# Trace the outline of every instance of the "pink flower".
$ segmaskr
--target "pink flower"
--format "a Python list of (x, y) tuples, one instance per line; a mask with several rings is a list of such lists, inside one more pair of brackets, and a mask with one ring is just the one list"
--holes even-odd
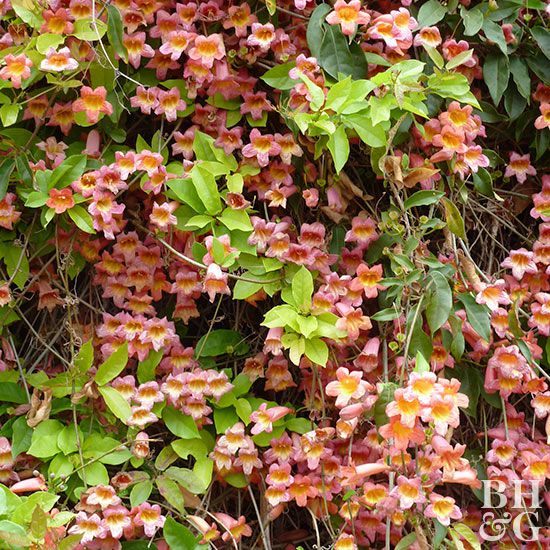
[(158, 103), (158, 94), (160, 90), (155, 87), (146, 88), (139, 86), (136, 90), (136, 95), (130, 98), (130, 105), (133, 107), (139, 107), (144, 114), (151, 114), (151, 111), (157, 107)]
[(123, 506), (111, 506), (103, 510), (103, 517), (106, 528), (110, 531), (112, 536), (116, 539), (118, 539), (122, 537), (124, 529), (128, 528), (131, 524), (131, 519), (128, 510)]
[(250, 414), (250, 420), (255, 423), (255, 425), (250, 432), (255, 435), (264, 432), (271, 433), (273, 430), (273, 423), (282, 418), (293, 411), (289, 407), (278, 406), (267, 409), (267, 403), (262, 403), (257, 410)]
[(491, 284), (480, 283), (480, 289), (476, 297), (476, 302), (480, 304), (486, 304), (492, 312), (498, 309), (500, 305), (508, 305), (512, 302), (506, 291), (506, 285), (504, 281), (500, 279)]
[(541, 130), (545, 128), (550, 128), (550, 102), (543, 102), (539, 107), (541, 115), (536, 119), (535, 124), (535, 128)]
[(103, 509), (120, 504), (121, 500), (117, 495), (115, 489), (109, 485), (99, 485), (92, 488), (89, 492), (87, 498), (87, 503), (95, 505), (99, 505)]
[(302, 193), (306, 206), (310, 208), (314, 208), (318, 205), (319, 199), (319, 191), (314, 188), (305, 189)]
[(267, 51), (275, 38), (275, 27), (270, 23), (265, 24), (256, 23), (252, 23), (252, 32), (248, 37), (246, 43), (250, 46), (256, 46), (263, 51)]
[(58, 165), (66, 158), (66, 154), (63, 152), (69, 147), (62, 141), (58, 142), (55, 137), (51, 136), (44, 141), (37, 143), (37, 147), (45, 152), (48, 159), (52, 161), (54, 165)]
[(161, 513), (160, 505), (151, 505), (146, 502), (131, 510), (134, 517), (134, 524), (143, 526), (146, 537), (153, 537), (158, 529), (163, 527), (165, 522), (165, 517)]
[(336, 372), (337, 380), (328, 383), (325, 390), (326, 395), (336, 397), (336, 406), (340, 408), (345, 406), (353, 399), (361, 399), (365, 394), (370, 385), (365, 381), (362, 380), (363, 373), (359, 371), (354, 371), (350, 372), (346, 367), (339, 367)]
[(158, 103), (154, 110), (155, 114), (164, 114), (167, 121), (172, 122), (176, 120), (177, 116), (177, 111), (184, 111), (186, 108), (186, 104), (180, 97), (180, 93), (178, 87), (174, 87), (167, 91), (159, 90), (157, 97)]
[(356, 32), (358, 25), (365, 25), (369, 23), (370, 17), (367, 13), (361, 10), (361, 4), (360, 0), (351, 0), (347, 2), (344, 0), (337, 0), (334, 6), (334, 10), (327, 15), (326, 20), (330, 25), (335, 25), (340, 24), (343, 34), (350, 36)]
[(440, 45), (442, 41), (439, 29), (436, 27), (423, 27), (419, 32), (414, 39), (414, 46), (430, 47), (434, 48)]
[(177, 218), (173, 214), (173, 213), (179, 205), (174, 200), (169, 202), (165, 202), (160, 205), (155, 202), (153, 205), (153, 210), (150, 216), (150, 222), (161, 230), (166, 231), (170, 225), (175, 225), (177, 222)]
[(510, 268), (514, 277), (518, 280), (522, 279), (526, 273), (535, 274), (539, 271), (533, 258), (533, 252), (529, 251), (524, 248), (519, 248), (521, 249), (511, 251), (509, 255), (501, 264), (501, 267)]
[(9, 53), (4, 59), (6, 66), (0, 70), (0, 78), (3, 80), (11, 80), (12, 86), (15, 88), (20, 88), (22, 80), (29, 78), (31, 74), (30, 67), (32, 67), (33, 63), (26, 55), (22, 54), (15, 56)]
[(170, 55), (172, 60), (177, 61), (181, 56), (183, 52), (187, 50), (195, 37), (195, 34), (179, 30), (181, 31), (173, 31), (168, 34), (165, 41), (160, 48), (161, 54)]
[(40, 63), (40, 69), (44, 71), (52, 71), (57, 72), (77, 69), (79, 65), (77, 61), (71, 57), (71, 50), (67, 47), (62, 48), (58, 51), (56, 51), (55, 47), (49, 47), (46, 53), (46, 58)]
[(83, 86), (80, 90), (80, 98), (75, 101), (72, 106), (75, 113), (82, 112), (86, 113), (87, 122), (96, 123), (98, 122), (100, 113), (110, 115), (114, 112), (112, 106), (106, 99), (107, 90), (102, 86), (93, 89), (87, 86)]
[(141, 57), (152, 58), (155, 52), (153, 48), (145, 42), (146, 38), (146, 34), (142, 32), (131, 34), (124, 34), (123, 40), (123, 44), (128, 53), (128, 61), (135, 69), (139, 68), (141, 61)]
[(457, 520), (462, 518), (462, 514), (452, 497), (444, 497), (434, 492), (430, 494), (430, 503), (424, 512), (425, 517), (429, 517), (436, 518), (442, 525), (447, 526), (450, 524), (450, 519), (454, 519)]
[(535, 168), (530, 163), (530, 154), (520, 155), (515, 152), (511, 152), (509, 164), (506, 166), (505, 177), (510, 177), (515, 176), (519, 183), (524, 183), (528, 175), (535, 176), (537, 172)]
[(213, 65), (215, 60), (222, 60), (225, 56), (225, 49), (223, 39), (220, 34), (212, 34), (208, 36), (199, 35), (195, 39), (193, 48), (190, 49), (188, 53), (189, 58), (197, 61), (206, 68), (211, 68)]
[(76, 524), (68, 530), (68, 534), (81, 534), (82, 536), (80, 542), (83, 543), (89, 542), (96, 538), (102, 538), (106, 533), (105, 522), (96, 514), (89, 515), (85, 512), (79, 512), (76, 517)]
[(208, 266), (206, 275), (203, 284), (203, 289), (209, 296), (211, 302), (213, 302), (216, 294), (225, 294), (230, 295), (230, 290), (227, 283), (228, 277), (226, 273), (223, 273), (219, 265), (212, 263)]
[(399, 475), (397, 479), (396, 487), (392, 490), (391, 495), (399, 498), (399, 506), (403, 509), (409, 509), (416, 504), (422, 504), (427, 501), (423, 492), (421, 479), (417, 478), (409, 479), (402, 475)]
[(233, 541), (237, 543), (240, 541), (243, 536), (248, 537), (252, 535), (252, 528), (246, 524), (246, 518), (241, 515), (237, 521), (226, 513), (213, 513), (217, 520), (225, 529), (223, 530), (222, 539), (224, 542)]
[(269, 157), (278, 155), (281, 151), (281, 146), (274, 140), (274, 136), (270, 134), (262, 135), (258, 129), (254, 128), (249, 134), (250, 142), (242, 150), (243, 156), (247, 158), (256, 158), (260, 166), (264, 167), (269, 164)]
[(56, 214), (61, 214), (75, 205), (72, 190), (69, 188), (65, 188), (61, 190), (56, 189), (52, 188), (49, 193), (49, 197), (46, 202), (46, 206), (55, 210)]

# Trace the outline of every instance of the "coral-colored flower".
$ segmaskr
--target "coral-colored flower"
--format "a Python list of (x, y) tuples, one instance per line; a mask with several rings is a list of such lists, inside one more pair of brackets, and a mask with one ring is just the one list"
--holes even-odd
[(146, 537), (153, 537), (158, 529), (163, 527), (165, 522), (165, 517), (161, 513), (160, 505), (150, 505), (149, 503), (145, 502), (132, 510), (134, 524), (143, 526)]
[(163, 231), (167, 230), (170, 225), (174, 225), (177, 223), (177, 219), (173, 213), (179, 205), (174, 200), (169, 202), (165, 202), (160, 205), (155, 202), (153, 205), (153, 210), (150, 216), (150, 222)]
[(414, 46), (419, 46), (435, 48), (441, 44), (441, 37), (439, 29), (436, 27), (423, 27), (414, 38)]
[(254, 426), (250, 432), (255, 435), (264, 432), (271, 433), (273, 430), (273, 423), (292, 412), (290, 408), (281, 406), (277, 406), (267, 409), (267, 403), (262, 403), (256, 411), (253, 411), (250, 415), (250, 420), (256, 424)]
[(434, 492), (430, 494), (430, 503), (424, 512), (424, 516), (435, 518), (444, 526), (449, 526), (451, 518), (457, 520), (462, 518), (462, 513), (455, 503), (456, 501), (451, 497), (444, 497)]
[(362, 11), (360, 0), (351, 0), (347, 2), (344, 0), (337, 0), (334, 6), (334, 10), (327, 15), (326, 20), (330, 25), (335, 25), (340, 24), (343, 34), (350, 36), (355, 34), (358, 25), (365, 25), (369, 23), (370, 17), (366, 12)]
[(30, 77), (31, 73), (30, 69), (33, 65), (33, 62), (24, 54), (16, 55), (8, 54), (4, 59), (6, 66), (0, 69), (0, 78), (3, 80), (10, 80), (14, 88), (20, 88), (22, 81)]
[(10, 230), (14, 229), (13, 228), (13, 224), (17, 222), (21, 216), (21, 212), (17, 211), (14, 205), (17, 196), (13, 193), (7, 193), (4, 198), (0, 202), (0, 227)]
[(359, 371), (354, 371), (350, 372), (346, 367), (339, 367), (336, 372), (337, 380), (328, 383), (325, 390), (326, 395), (336, 397), (336, 406), (340, 408), (345, 406), (353, 399), (361, 399), (366, 393), (370, 386), (366, 381), (362, 380), (363, 373)]
[(113, 112), (113, 107), (106, 99), (107, 90), (102, 86), (93, 89), (87, 86), (83, 86), (80, 90), (80, 98), (75, 101), (72, 106), (75, 113), (81, 112), (85, 112), (86, 114), (87, 121), (91, 123), (97, 123), (99, 119), (100, 113), (111, 115)]
[(244, 146), (241, 153), (248, 158), (256, 158), (260, 166), (264, 167), (269, 164), (269, 157), (278, 155), (281, 151), (281, 146), (274, 140), (274, 136), (270, 134), (262, 135), (258, 129), (254, 128), (249, 135), (250, 143)]
[(396, 488), (395, 486), (390, 495), (397, 497), (399, 500), (399, 504), (402, 509), (409, 509), (416, 504), (422, 504), (427, 501), (423, 492), (421, 479), (417, 478), (409, 479), (402, 475), (397, 478)]
[(195, 38), (193, 47), (188, 52), (190, 59), (198, 61), (203, 66), (210, 69), (213, 65), (215, 60), (221, 60), (225, 55), (225, 49), (223, 39), (220, 34), (212, 34), (208, 36), (202, 36), (200, 35)]
[(542, 102), (539, 108), (541, 113), (539, 117), (535, 121), (535, 128), (541, 130), (546, 128), (550, 128), (550, 102)]
[(246, 524), (246, 517), (241, 516), (236, 520), (227, 514), (218, 512), (213, 514), (219, 523), (224, 527), (222, 538), (223, 542), (233, 541), (237, 543), (240, 541), (243, 536), (248, 537), (252, 535), (252, 530), (250, 526)]
[(357, 269), (357, 276), (350, 284), (351, 290), (363, 291), (367, 298), (374, 298), (378, 296), (378, 290), (384, 290), (386, 287), (380, 283), (383, 273), (382, 265), (379, 264), (369, 267), (365, 264), (361, 264)]
[(96, 514), (89, 515), (85, 512), (79, 512), (76, 517), (76, 524), (67, 530), (69, 534), (81, 534), (83, 538), (79, 539), (81, 543), (89, 542), (96, 538), (100, 538), (105, 535), (106, 529), (104, 520), (102, 519)]
[(206, 275), (203, 284), (203, 289), (209, 296), (211, 302), (213, 302), (216, 294), (230, 294), (230, 290), (227, 283), (228, 277), (226, 273), (223, 273), (219, 265), (212, 263), (208, 266)]
[(52, 188), (49, 193), (49, 197), (46, 202), (46, 206), (55, 210), (56, 214), (61, 214), (75, 205), (72, 190), (69, 188), (65, 188), (61, 190), (56, 189)]
[(181, 99), (179, 89), (174, 87), (167, 91), (159, 90), (157, 97), (157, 104), (155, 108), (155, 114), (164, 114), (167, 121), (172, 122), (176, 120), (177, 116), (177, 111), (184, 111), (186, 108), (186, 103)]

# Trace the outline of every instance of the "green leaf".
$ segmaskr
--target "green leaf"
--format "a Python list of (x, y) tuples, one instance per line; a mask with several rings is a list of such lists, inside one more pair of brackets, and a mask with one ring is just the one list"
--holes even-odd
[(319, 338), (305, 339), (305, 354), (308, 359), (317, 364), (324, 367), (328, 360), (328, 356), (329, 352), (327, 344)]
[(122, 394), (115, 389), (109, 386), (101, 386), (97, 389), (102, 396), (109, 410), (120, 420), (125, 423), (131, 417), (131, 410), (130, 406)]
[(472, 365), (456, 365), (452, 372), (461, 382), (460, 392), (468, 396), (469, 400), (468, 407), (464, 410), (469, 416), (476, 417), (477, 415), (477, 406), (479, 398), (484, 382), (481, 372)]
[(415, 542), (417, 538), (415, 533), (413, 532), (407, 535), (398, 542), (394, 549), (395, 550), (406, 550)]
[(544, 55), (550, 60), (550, 31), (542, 26), (536, 26), (531, 29), (531, 33), (541, 50)]
[(37, 37), (36, 48), (38, 52), (44, 55), (50, 47), (55, 47), (55, 48), (64, 42), (65, 38), (64, 36), (57, 34), (45, 33)]
[(197, 358), (202, 357), (213, 357), (221, 355), (241, 355), (246, 354), (249, 348), (240, 333), (229, 329), (219, 329), (210, 332), (210, 334), (206, 334), (200, 338), (195, 347), (195, 354)]
[(417, 16), (418, 27), (420, 28), (432, 26), (434, 25), (443, 19), (447, 12), (447, 7), (442, 5), (438, 0), (429, 0), (422, 5)]
[(93, 226), (93, 220), (91, 216), (86, 209), (79, 205), (74, 205), (68, 212), (70, 217), (78, 228), (84, 232), (90, 234), (94, 234), (95, 230)]
[(93, 342), (91, 338), (81, 346), (76, 357), (75, 356), (74, 362), (76, 369), (79, 373), (85, 373), (90, 369), (93, 364), (94, 355)]
[(152, 492), (153, 486), (152, 482), (149, 480), (144, 480), (134, 485), (130, 493), (130, 506), (134, 507), (138, 506), (147, 500)]
[(35, 427), (32, 437), (31, 445), (27, 453), (38, 458), (49, 458), (60, 452), (60, 450), (57, 443), (59, 434), (60, 434), (64, 427), (62, 423), (56, 420), (50, 420), (52, 419), (43, 421)]
[(215, 178), (212, 173), (204, 168), (200, 164), (196, 164), (190, 172), (191, 178), (197, 194), (206, 209), (207, 212), (213, 215), (218, 214), (221, 210), (221, 203), (218, 189)]
[(460, 15), (465, 29), (464, 34), (467, 36), (474, 36), (481, 30), (483, 23), (484, 18), (483, 13), (478, 5), (470, 10), (467, 10), (464, 6), (460, 6)]
[(127, 63), (127, 51), (123, 44), (123, 24), (121, 15), (117, 7), (111, 4), (107, 4), (108, 21), (107, 28), (107, 34), (110, 44), (118, 55)]
[[(482, 26), (483, 31), (485, 35), (488, 39), (496, 44), (500, 49), (503, 55), (507, 56), (507, 45), (505, 37), (501, 26), (494, 22), (489, 19), (485, 19)], [(491, 55), (487, 58), (490, 59)]]
[(75, 181), (79, 179), (84, 172), (87, 162), (87, 157), (84, 155), (73, 155), (62, 162), (52, 173), (48, 183), (48, 189), (55, 187), (60, 189), (66, 187)]
[(230, 208), (226, 208), (218, 219), (231, 231), (237, 230), (247, 232), (251, 232), (253, 229), (248, 213), (244, 210), (234, 210)]
[(510, 67), (508, 57), (502, 54), (495, 54), (488, 56), (483, 67), (483, 74), (484, 80), (488, 88), (495, 105), (496, 107), (498, 105), (508, 85), (510, 73)]
[(438, 202), (445, 194), (445, 193), (441, 191), (427, 190), (422, 190), (416, 192), (404, 201), (404, 206), (406, 210), (414, 207), (430, 205)]
[(453, 530), (465, 539), (474, 550), (481, 550), (481, 546), (478, 538), (476, 534), (472, 531), (470, 527), (463, 523), (454, 523), (452, 529)]
[(430, 328), (432, 335), (447, 321), (452, 307), (452, 294), (451, 289), (447, 280), (439, 271), (431, 271), (430, 276), (431, 280), (429, 284), (430, 292), (426, 309), (426, 319)]
[(32, 441), (33, 429), (27, 425), (26, 417), (18, 417), (12, 425), (12, 457), (15, 459), (20, 453), (27, 452), (30, 446)]
[(457, 298), (463, 303), (466, 312), (468, 321), (472, 327), (485, 341), (489, 342), (491, 337), (490, 310), (484, 305), (477, 303), (472, 295), (467, 293), (458, 294)]
[(344, 115), (343, 119), (346, 124), (350, 125), (364, 143), (373, 148), (386, 146), (387, 136), (384, 124), (374, 124), (371, 118), (369, 109), (368, 114), (364, 113), (356, 113), (348, 115)]
[(142, 384), (146, 382), (155, 380), (155, 374), (156, 368), (162, 359), (164, 354), (162, 350), (157, 351), (151, 350), (148, 355), (146, 359), (138, 363), (137, 374), (138, 382)]
[[(339, 79), (339, 75), (351, 76), (355, 79), (363, 79), (366, 77), (368, 64), (361, 49), (353, 54), (350, 50), (350, 47), (346, 38), (339, 26), (329, 25), (327, 28), (321, 43), (318, 59), (319, 65), (331, 76), (336, 79)], [(359, 51), (361, 55), (358, 55)]]
[(0, 107), (0, 119), (4, 127), (10, 126), (16, 123), (20, 109), (20, 105), (16, 104), (5, 104)]
[(318, 111), (324, 103), (325, 97), (323, 89), (321, 88), (305, 75), (303, 73), (299, 73), (299, 77), (305, 84), (309, 92), (311, 97), (310, 108), (314, 111)]
[(325, 21), (326, 17), (331, 10), (330, 4), (322, 3), (317, 6), (310, 16), (306, 35), (308, 46), (313, 57), (319, 59), (321, 46), (326, 30), (326, 26)]
[(109, 485), (109, 476), (108, 472), (106, 468), (102, 463), (98, 462), (91, 462), (82, 469), (77, 471), (78, 476), (89, 486), (104, 485)]
[(191, 439), (199, 437), (199, 433), (196, 425), (192, 417), (184, 414), (171, 406), (168, 406), (163, 409), (162, 418), (170, 432), (183, 439)]
[(302, 265), (292, 280), (291, 288), (294, 301), (297, 308), (304, 312), (308, 312), (311, 306), (311, 298), (313, 294), (313, 278), (311, 272)]
[(28, 538), (26, 530), (20, 525), (8, 520), (2, 520), (0, 523), (0, 540), (9, 545), (6, 547), (15, 549), (23, 546), (27, 547), (30, 546), (30, 541)]
[(128, 361), (128, 342), (124, 342), (116, 351), (112, 353), (106, 361), (100, 365), (94, 378), (96, 383), (100, 386), (102, 386), (108, 383), (119, 375), (127, 365)]
[(531, 81), (526, 62), (518, 56), (512, 56), (510, 59), (510, 70), (514, 81), (520, 94), (528, 100), (530, 99), (531, 87)]
[(336, 131), (330, 135), (327, 145), (333, 159), (336, 172), (339, 173), (347, 162), (350, 151), (349, 141), (345, 129), (344, 125), (338, 125)]
[(296, 85), (297, 81), (289, 77), (288, 74), (291, 69), (295, 67), (296, 63), (294, 61), (278, 65), (277, 65), (264, 73), (261, 79), (274, 89), (281, 90), (290, 90)]
[(188, 528), (176, 522), (173, 518), (169, 516), (166, 519), (163, 529), (163, 536), (170, 549), (171, 550), (205, 550), (209, 548), (209, 545), (202, 545), (198, 543), (198, 540)]
[(450, 231), (457, 236), (463, 240), (466, 240), (465, 226), (464, 221), (458, 209), (454, 203), (448, 199), (444, 197), (442, 199), (445, 209), (446, 221)]
[(477, 173), (474, 173), (473, 176), (474, 187), (476, 191), (488, 197), (495, 198), (495, 194), (493, 189), (491, 172), (490, 174), (485, 168), (479, 167)]
[(286, 421), (285, 425), (287, 430), (297, 433), (302, 435), (316, 428), (309, 419), (299, 417), (297, 418), (292, 418)]
[(0, 402), (6, 402), (20, 404), (27, 403), (28, 401), (26, 393), (23, 387), (17, 383), (11, 382), (2, 382), (0, 385)]
[(13, 172), (15, 165), (15, 161), (11, 159), (5, 159), (0, 166), (0, 200), (3, 200), (6, 195), (11, 174)]
[(81, 40), (88, 41), (96, 41), (103, 37), (107, 30), (107, 25), (101, 20), (96, 18), (95, 23), (95, 28), (92, 22), (92, 17), (89, 18), (79, 19), (74, 22), (74, 26), (73, 35)]
[(474, 50), (470, 49), (465, 51), (464, 51), (459, 54), (455, 56), (447, 63), (446, 68), (447, 70), (451, 70), (463, 64), (472, 58)]

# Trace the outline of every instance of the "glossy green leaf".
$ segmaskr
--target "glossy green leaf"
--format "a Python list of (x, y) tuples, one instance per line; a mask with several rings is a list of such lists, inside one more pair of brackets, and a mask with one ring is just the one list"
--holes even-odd
[(434, 25), (443, 19), (447, 12), (447, 7), (443, 5), (437, 0), (429, 0), (422, 4), (416, 18), (418, 23), (418, 28), (428, 27)]
[(124, 342), (118, 349), (111, 354), (105, 362), (100, 365), (94, 378), (96, 383), (101, 386), (105, 385), (118, 376), (126, 366), (128, 362), (128, 343)]
[(429, 295), (425, 313), (427, 321), (431, 331), (432, 335), (447, 322), (452, 306), (452, 291), (446, 278), (438, 271), (432, 271), (429, 276), (430, 280), (429, 284)]
[(450, 231), (460, 238), (466, 240), (465, 226), (464, 221), (461, 214), (457, 207), (453, 202), (448, 199), (444, 197), (442, 200), (444, 205), (446, 220), (448, 226)]
[(467, 321), (471, 324), (473, 329), (486, 341), (489, 342), (491, 337), (490, 310), (484, 305), (477, 303), (472, 295), (467, 293), (464, 293), (457, 296), (464, 306), (467, 316)]
[(125, 423), (131, 417), (131, 410), (130, 406), (122, 394), (115, 389), (109, 386), (101, 386), (97, 389), (105, 401), (108, 408), (117, 418)]
[(127, 60), (127, 51), (123, 44), (123, 24), (120, 12), (113, 4), (107, 4), (108, 23), (107, 26), (107, 35), (110, 43), (116, 53), (126, 62)]

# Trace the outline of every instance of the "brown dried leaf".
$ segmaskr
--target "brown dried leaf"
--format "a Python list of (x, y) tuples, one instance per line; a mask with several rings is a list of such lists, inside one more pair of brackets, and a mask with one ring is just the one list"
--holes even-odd
[(426, 180), (432, 177), (440, 171), (432, 168), (422, 167), (414, 168), (406, 175), (403, 181), (405, 187), (410, 188), (414, 187), (416, 184)]
[(52, 392), (52, 388), (46, 388), (43, 393), (43, 399), (40, 399), (40, 389), (35, 388), (32, 395), (30, 409), (27, 415), (27, 424), (31, 427), (36, 427), (41, 422), (48, 419), (51, 410)]

